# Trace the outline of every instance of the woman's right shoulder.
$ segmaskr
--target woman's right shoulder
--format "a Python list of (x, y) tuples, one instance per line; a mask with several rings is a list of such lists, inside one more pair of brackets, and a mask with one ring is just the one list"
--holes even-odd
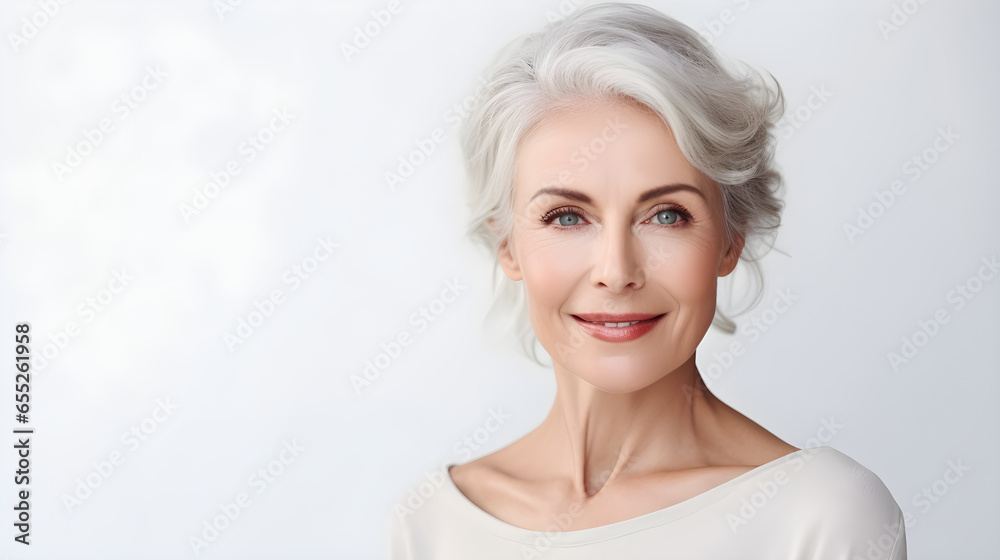
[(397, 494), (393, 509), (393, 517), (402, 522), (427, 506), (439, 502), (441, 494), (447, 494), (454, 486), (449, 477), (449, 467), (454, 465), (450, 463), (442, 463), (436, 467), (417, 473), (412, 474), (404, 490)]
[(484, 456), (451, 467), (450, 474), (453, 484), (465, 498), (479, 509), (495, 515), (502, 512), (504, 507), (523, 506), (530, 502), (530, 481), (524, 477), (524, 451), (519, 450), (519, 441)]
[(462, 480), (466, 488), (475, 485), (468, 481), (476, 479), (476, 470), (482, 465), (444, 463), (439, 466), (413, 476), (407, 488), (398, 494), (391, 510), (389, 528), (392, 560), (401, 559), (436, 557), (430, 550), (439, 543), (455, 541), (470, 529), (469, 505), (456, 484), (456, 478)]
[(474, 497), (479, 495), (481, 486), (480, 482), (496, 477), (497, 471), (490, 457), (483, 457), (461, 464), (456, 464), (451, 466), (449, 471), (450, 477), (456, 487), (467, 497)]

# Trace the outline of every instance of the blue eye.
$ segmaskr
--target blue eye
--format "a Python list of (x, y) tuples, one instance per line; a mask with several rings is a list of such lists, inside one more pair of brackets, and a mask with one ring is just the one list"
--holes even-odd
[[(575, 212), (573, 207), (561, 207), (552, 210), (539, 217), (541, 223), (546, 224), (555, 223), (557, 227), (568, 229), (577, 229), (573, 226), (583, 225), (587, 223), (579, 212)], [(649, 220), (658, 225), (673, 227), (682, 227), (692, 220), (691, 215), (684, 209), (680, 207), (674, 208), (662, 208)]]
[(559, 225), (564, 226), (571, 226), (575, 225), (580, 222), (580, 215), (573, 213), (566, 213), (558, 216), (558, 221)]
[(540, 216), (540, 221), (545, 224), (555, 222), (559, 227), (571, 228), (583, 222), (583, 219), (579, 213), (573, 211), (574, 209), (570, 207), (560, 207)]
[(671, 210), (663, 210), (658, 212), (655, 217), (660, 221), (658, 222), (664, 225), (669, 225), (673, 224), (677, 222), (679, 218), (678, 212)]

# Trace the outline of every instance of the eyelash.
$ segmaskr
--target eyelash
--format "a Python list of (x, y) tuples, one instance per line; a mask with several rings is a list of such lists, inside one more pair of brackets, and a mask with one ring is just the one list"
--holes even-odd
[[(659, 205), (650, 220), (654, 218), (661, 212), (665, 210), (669, 210), (677, 213), (681, 220), (672, 224), (653, 224), (666, 228), (684, 227), (684, 225), (693, 221), (691, 214), (684, 207), (674, 204)], [(562, 215), (573, 214), (579, 215), (583, 218), (582, 211), (570, 206), (564, 206), (549, 211), (540, 217), (541, 222), (545, 224), (549, 224)], [(577, 226), (556, 226), (560, 229), (572, 229)]]

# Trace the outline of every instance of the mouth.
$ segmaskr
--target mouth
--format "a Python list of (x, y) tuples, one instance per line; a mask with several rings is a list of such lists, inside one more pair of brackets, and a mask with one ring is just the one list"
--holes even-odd
[(658, 319), (666, 313), (657, 315), (651, 314), (630, 313), (632, 314), (585, 314), (571, 315), (576, 319), (583, 322), (599, 325), (611, 328), (622, 328), (640, 323), (646, 321), (650, 321)]
[(600, 340), (607, 342), (625, 342), (637, 339), (651, 331), (657, 326), (666, 313), (657, 315), (649, 314), (588, 314), (572, 315), (583, 331)]

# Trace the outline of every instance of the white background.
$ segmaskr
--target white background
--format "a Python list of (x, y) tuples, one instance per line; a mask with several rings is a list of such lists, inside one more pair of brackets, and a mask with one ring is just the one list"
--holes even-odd
[[(220, 558), (385, 558), (391, 506), (442, 461), (465, 462), (455, 445), (484, 425), (493, 408), (511, 416), (476, 452), (477, 457), (518, 439), (542, 420), (555, 393), (551, 372), (483, 333), (490, 298), (490, 262), (461, 235), (466, 218), (462, 162), (450, 109), (472, 93), (485, 64), (503, 43), (582, 3), (400, 1), (401, 11), (350, 61), (341, 51), (387, 2), (246, 1), (221, 15), (211, 0), (159, 2), (79, 0), (44, 18), (42, 1), (5, 1), (0, 6), (0, 329), (7, 381), (0, 383), (0, 416), (8, 430), (0, 454), (0, 554), (10, 558), (195, 558), (190, 540), (243, 491), (252, 501), (199, 555)], [(996, 176), (1000, 88), (1000, 6), (995, 2), (925, 2), (894, 31), (879, 30), (893, 16), (893, 1), (717, 1), (648, 3), (708, 34), (726, 54), (769, 70), (777, 77), (801, 126), (781, 135), (779, 160), (787, 182), (785, 224), (765, 267), (768, 288), (762, 303), (736, 322), (770, 321), (761, 335), (708, 333), (697, 360), (717, 396), (796, 447), (820, 438), (878, 474), (910, 517), (908, 544), (911, 559), (996, 558), (1000, 551), (997, 477), (1000, 370), (1000, 278), (973, 281), (983, 262), (1000, 254), (1000, 196)], [(35, 360), (31, 391), (31, 546), (13, 543), (13, 528), (14, 324), (31, 323)], [(445, 141), (393, 191), (384, 177), (437, 129)], [(907, 363), (893, 369), (888, 357), (941, 308), (948, 318)], [(359, 395), (350, 380), (403, 332), (412, 340)], [(231, 352), (225, 340), (270, 292), (281, 289), (285, 299)], [(455, 279), (467, 288), (421, 332), (409, 319)], [(907, 190), (853, 239), (844, 232), (898, 178)], [(917, 180), (903, 166), (949, 128), (958, 137)], [(232, 159), (242, 170), (187, 221), (181, 212)], [(320, 237), (339, 245), (295, 290), (283, 275), (312, 255)], [(80, 163), (62, 174), (54, 169), (105, 118), (113, 125)], [(799, 297), (785, 313), (769, 313), (777, 288)], [(271, 142), (249, 162), (240, 145), (258, 133)], [(979, 290), (960, 310), (948, 292), (965, 283)], [(294, 116), (282, 131), (262, 132), (282, 107)], [(267, 466), (282, 472), (263, 488), (249, 477)], [(149, 67), (166, 73), (154, 88), (140, 88)], [(960, 479), (944, 482), (951, 461), (969, 467)], [(722, 352), (736, 339), (747, 351), (730, 362)], [(99, 467), (116, 452), (122, 459), (106, 477)], [(280, 463), (285, 441), (304, 449)], [(121, 95), (142, 97), (125, 115)], [(832, 92), (824, 102), (811, 98), (813, 87)], [(135, 425), (146, 440), (121, 438)], [(123, 286), (112, 278), (122, 268), (131, 279)], [(157, 398), (177, 408), (157, 413)], [(32, 34), (22, 17), (42, 22)]]

